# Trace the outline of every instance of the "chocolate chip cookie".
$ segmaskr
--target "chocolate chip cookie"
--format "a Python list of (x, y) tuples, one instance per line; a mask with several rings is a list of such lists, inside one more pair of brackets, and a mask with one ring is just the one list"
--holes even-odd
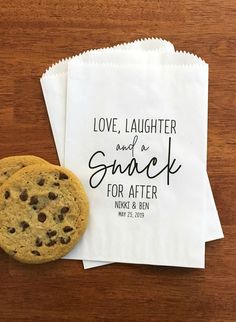
[(9, 254), (19, 261), (27, 263), (32, 263), (36, 264), (55, 260), (63, 256), (71, 250), (81, 237), (86, 228), (88, 219), (88, 201), (82, 185), (76, 176), (71, 172), (65, 168), (48, 164), (28, 166), (18, 171), (2, 184), (0, 188), (0, 246)]
[(0, 160), (0, 186), (10, 177), (16, 172), (26, 166), (37, 164), (47, 164), (48, 162), (38, 157), (31, 155), (25, 155), (23, 156), (12, 156), (4, 158)]

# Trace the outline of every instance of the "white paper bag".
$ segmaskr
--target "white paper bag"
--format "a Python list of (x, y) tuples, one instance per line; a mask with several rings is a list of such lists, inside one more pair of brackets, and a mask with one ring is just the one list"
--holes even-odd
[[(105, 65), (99, 64), (85, 64), (69, 62), (67, 101), (67, 119), (65, 165), (79, 175), (86, 188), (90, 200), (91, 210), (89, 227), (81, 241), (68, 256), (84, 259), (194, 267), (204, 267), (204, 239), (205, 187), (205, 180), (207, 117), (207, 65), (203, 63), (199, 66), (194, 65), (186, 67), (157, 65), (150, 67)], [(138, 122), (145, 119), (149, 122), (158, 120), (157, 124), (147, 123), (146, 134), (137, 130)], [(171, 179), (166, 175), (166, 161), (172, 170), (178, 172)], [(112, 189), (120, 188), (119, 197)], [(161, 122), (165, 123), (165, 134), (161, 128)], [(148, 163), (151, 168), (149, 175), (155, 179), (148, 178)], [(150, 126), (155, 128), (156, 133), (150, 133)], [(131, 169), (123, 171), (131, 161)], [(138, 162), (138, 170), (133, 171), (132, 166), (137, 167), (136, 162)], [(120, 163), (124, 174), (119, 174)], [(114, 174), (110, 171), (115, 159), (117, 163), (112, 167)], [(175, 134), (175, 123), (178, 128)], [(129, 151), (121, 151), (127, 147)], [(152, 160), (154, 154), (158, 158)], [(153, 169), (157, 162), (159, 166)], [(103, 164), (110, 165), (106, 168)], [(161, 174), (157, 175), (158, 170)]]

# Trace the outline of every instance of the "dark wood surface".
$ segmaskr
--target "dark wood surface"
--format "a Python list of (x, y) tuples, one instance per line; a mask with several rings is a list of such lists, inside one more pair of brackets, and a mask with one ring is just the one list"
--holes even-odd
[(73, 55), (86, 49), (103, 47), (143, 37), (156, 36), (170, 40), (177, 48), (193, 52), (204, 58), (210, 65), (209, 112), (208, 171), (225, 234), (225, 239), (209, 243), (206, 248), (206, 270), (117, 264), (85, 271), (80, 261), (63, 260), (39, 266), (28, 266), (15, 262), (0, 250), (0, 321), (84, 321), (181, 321), (236, 321), (236, 158), (236, 8), (236, 0), (198, 0), (162, 1), (149, 0), (145, 1), (131, 0), (94, 1), (90, 0), (79, 1), (71, 0), (64, 1), (46, 0), (0, 0), (0, 157), (24, 154), (34, 154), (42, 157), (53, 163), (58, 163), (56, 152), (39, 82), (40, 76), (49, 65), (61, 58)]

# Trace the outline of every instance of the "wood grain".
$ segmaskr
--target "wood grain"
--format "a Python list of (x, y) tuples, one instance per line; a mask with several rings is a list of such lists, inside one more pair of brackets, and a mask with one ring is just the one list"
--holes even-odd
[(236, 320), (236, 191), (235, 187), (236, 175), (236, 75), (236, 0), (210, 0), (148, 1), (128, 0), (94, 1), (16, 0), (6, 1), (0, 0), (0, 72), (0, 157), (11, 155), (30, 153), (46, 158), (50, 162), (58, 162), (54, 143), (38, 79), (48, 66), (59, 59), (76, 54), (86, 49), (103, 47), (142, 37), (156, 36), (168, 39), (175, 44), (176, 48), (193, 52), (204, 58), (210, 65), (208, 164), (208, 171), (225, 234), (225, 239), (208, 243), (206, 250), (206, 266), (205, 270), (115, 264), (87, 271), (83, 271), (81, 262), (63, 260), (40, 266), (30, 266), (19, 264), (0, 251), (0, 321), (44, 321), (163, 321), (216, 321), (223, 322)]

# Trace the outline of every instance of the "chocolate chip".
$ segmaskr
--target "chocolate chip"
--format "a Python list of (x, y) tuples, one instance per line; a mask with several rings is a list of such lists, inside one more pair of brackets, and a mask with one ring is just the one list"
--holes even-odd
[(73, 228), (69, 226), (65, 226), (63, 229), (63, 230), (65, 233), (69, 232), (73, 230)]
[(14, 227), (9, 227), (8, 226), (7, 231), (12, 234), (16, 232), (14, 231), (16, 231)]
[(68, 236), (66, 237), (60, 237), (60, 240), (61, 244), (68, 244), (71, 240), (72, 239)]
[(29, 225), (26, 221), (22, 221), (21, 223), (20, 221), (20, 226), (22, 229), (22, 231), (26, 231), (24, 230), (29, 227)]
[(41, 212), (38, 214), (38, 221), (43, 222), (41, 223), (45, 222), (45, 221), (47, 217), (45, 213)]
[(60, 183), (58, 182), (53, 183), (54, 186), (60, 186)]
[(8, 199), (10, 196), (10, 192), (9, 191), (5, 191), (4, 197), (6, 198), (4, 199)]
[(7, 175), (7, 171), (6, 172), (5, 170), (4, 175)]
[(57, 233), (57, 231), (55, 230), (48, 230), (47, 232), (47, 236), (50, 238), (56, 235)]
[(24, 189), (21, 193), (19, 197), (22, 201), (26, 201), (28, 198), (28, 194), (26, 189)]
[(61, 223), (64, 219), (64, 215), (63, 214), (59, 214), (58, 217), (58, 218)]
[(61, 210), (61, 214), (64, 214), (68, 212), (69, 211), (69, 207), (62, 207)]
[(31, 207), (35, 210), (37, 210), (37, 206), (35, 206)]
[(56, 244), (56, 240), (51, 240), (46, 244), (46, 246), (50, 247)]
[(42, 242), (40, 238), (38, 237), (37, 236), (35, 243), (35, 244), (37, 247), (41, 247), (43, 243)]
[(17, 251), (15, 250), (9, 250), (9, 255), (14, 256), (16, 255)]
[(29, 204), (32, 205), (36, 205), (38, 202), (38, 198), (36, 196), (32, 196), (30, 199), (30, 200)]
[(64, 180), (68, 179), (68, 177), (65, 173), (61, 172), (60, 172), (59, 176), (59, 180), (63, 180), (66, 179)]
[(30, 252), (32, 253), (32, 254), (36, 256), (40, 256), (40, 253), (36, 250), (34, 250)]
[(57, 195), (55, 193), (51, 192), (48, 193), (48, 198), (51, 200), (53, 200), (57, 198)]
[(41, 178), (37, 183), (39, 186), (43, 186), (45, 182), (45, 179)]

